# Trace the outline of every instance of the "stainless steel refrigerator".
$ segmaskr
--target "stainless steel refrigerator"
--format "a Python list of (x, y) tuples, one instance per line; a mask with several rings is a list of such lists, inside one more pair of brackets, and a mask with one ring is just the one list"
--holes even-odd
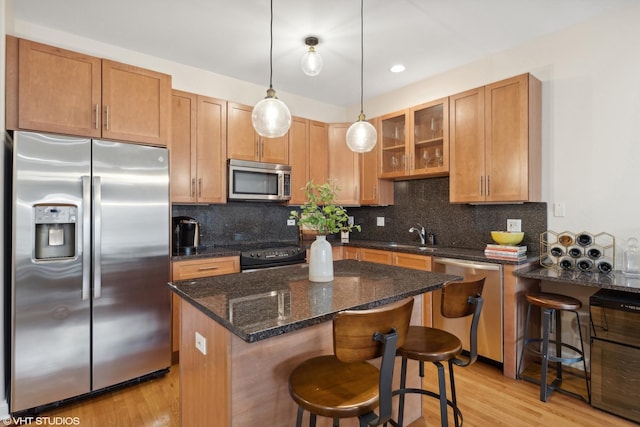
[(28, 132), (18, 132), (8, 136), (12, 159), (12, 218), (10, 384), (10, 411), (16, 412), (67, 399), (142, 377), (162, 373), (170, 366), (169, 246), (168, 152), (164, 148)]

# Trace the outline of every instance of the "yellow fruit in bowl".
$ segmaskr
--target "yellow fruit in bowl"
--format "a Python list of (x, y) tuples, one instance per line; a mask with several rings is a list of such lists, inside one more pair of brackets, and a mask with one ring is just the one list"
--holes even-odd
[(523, 241), (524, 236), (524, 232), (519, 232), (497, 231), (491, 231), (491, 236), (494, 241), (498, 244), (503, 245), (516, 245)]

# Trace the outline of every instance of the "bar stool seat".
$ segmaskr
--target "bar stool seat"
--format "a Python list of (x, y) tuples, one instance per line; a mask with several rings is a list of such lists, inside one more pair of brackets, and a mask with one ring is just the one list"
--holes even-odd
[[(525, 333), (519, 367), (517, 371), (517, 378), (532, 382), (540, 386), (540, 400), (546, 402), (552, 391), (556, 390), (588, 402), (590, 401), (590, 388), (580, 321), (578, 310), (583, 306), (579, 299), (568, 296), (554, 293), (538, 292), (531, 292), (526, 295), (528, 304), (527, 316), (525, 324)], [(587, 394), (587, 398), (579, 394), (561, 387), (563, 378), (563, 364), (572, 364), (582, 362)], [(580, 343), (580, 349), (568, 343), (562, 342), (562, 312), (575, 313)], [(524, 356), (528, 351), (541, 358), (541, 374), (539, 380), (527, 375), (523, 375)], [(531, 312), (533, 306), (539, 307), (542, 311), (542, 337), (529, 337), (529, 328)], [(550, 385), (547, 379), (549, 366), (549, 362), (556, 362), (556, 376)], [(550, 332), (555, 319), (555, 340), (550, 339)]]

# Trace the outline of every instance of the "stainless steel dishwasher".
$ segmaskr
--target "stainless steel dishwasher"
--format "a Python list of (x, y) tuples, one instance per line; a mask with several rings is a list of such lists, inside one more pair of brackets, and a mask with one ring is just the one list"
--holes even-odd
[[(485, 282), (483, 293), (484, 303), (478, 327), (478, 353), (483, 359), (503, 364), (503, 295), (502, 266), (499, 264), (469, 261), (457, 259), (434, 257), (432, 270), (436, 272), (462, 276), (466, 279), (472, 279), (485, 276)], [(471, 316), (460, 319), (450, 319), (442, 317), (440, 310), (442, 290), (433, 291), (433, 326), (451, 332), (462, 341), (464, 350), (469, 350), (469, 335)]]

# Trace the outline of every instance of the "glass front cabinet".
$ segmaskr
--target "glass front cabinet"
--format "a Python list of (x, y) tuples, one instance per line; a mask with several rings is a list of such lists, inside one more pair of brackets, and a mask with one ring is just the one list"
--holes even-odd
[(448, 98), (443, 98), (402, 111), (385, 115), (381, 118), (382, 152), (382, 179), (409, 179), (449, 175), (449, 139)]

